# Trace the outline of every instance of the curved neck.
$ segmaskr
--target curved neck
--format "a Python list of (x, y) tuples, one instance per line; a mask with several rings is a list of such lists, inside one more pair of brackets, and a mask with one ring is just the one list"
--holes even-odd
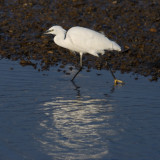
[(67, 31), (63, 30), (61, 32), (57, 34), (54, 38), (54, 42), (58, 45), (65, 48), (65, 40), (66, 32)]

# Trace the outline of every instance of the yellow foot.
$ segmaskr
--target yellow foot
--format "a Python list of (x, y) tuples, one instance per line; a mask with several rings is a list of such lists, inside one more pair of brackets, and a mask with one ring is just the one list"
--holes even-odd
[(124, 84), (124, 82), (120, 80), (116, 79), (114, 80), (114, 84)]

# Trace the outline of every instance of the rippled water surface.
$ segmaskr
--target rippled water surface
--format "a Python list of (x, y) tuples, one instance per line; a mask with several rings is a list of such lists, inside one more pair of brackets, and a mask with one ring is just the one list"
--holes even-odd
[[(116, 73), (117, 76), (127, 83), (123, 86), (114, 86), (112, 77), (108, 71), (103, 71), (91, 70), (91, 72), (82, 71), (73, 84), (70, 80), (75, 71), (70, 71), (72, 75), (65, 75), (64, 73), (58, 72), (56, 67), (52, 67), (50, 71), (39, 72), (30, 66), (26, 67), (22, 67), (16, 62), (2, 59), (0, 62), (0, 156), (2, 160), (63, 160), (88, 160), (92, 159), (105, 160), (156, 160), (160, 159), (160, 107), (160, 82), (149, 82), (148, 79), (140, 76), (136, 81), (132, 75)], [(99, 77), (96, 73), (101, 74)]]

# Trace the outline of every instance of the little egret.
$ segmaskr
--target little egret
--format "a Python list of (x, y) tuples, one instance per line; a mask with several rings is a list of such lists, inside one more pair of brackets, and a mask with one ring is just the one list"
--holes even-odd
[[(77, 52), (80, 54), (80, 68), (78, 72), (76, 73), (72, 79), (72, 82), (82, 69), (82, 58), (83, 54), (88, 53), (95, 56), (99, 57), (98, 53), (103, 55), (105, 52), (105, 50), (112, 50), (121, 51), (121, 47), (115, 42), (110, 40), (103, 34), (97, 32), (93, 30), (86, 28), (77, 26), (71, 28), (67, 31), (60, 26), (52, 26), (52, 27), (48, 29), (45, 33), (46, 34), (50, 34), (55, 35), (54, 40), (55, 43), (60, 46), (64, 48), (68, 49), (72, 51)], [(107, 62), (106, 63), (109, 67), (109, 69), (114, 79), (114, 83), (116, 84), (119, 83), (123, 83), (123, 81), (116, 79), (116, 78)]]

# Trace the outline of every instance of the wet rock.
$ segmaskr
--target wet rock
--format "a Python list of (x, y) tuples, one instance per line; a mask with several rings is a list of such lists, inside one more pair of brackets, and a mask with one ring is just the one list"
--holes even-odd
[(29, 65), (33, 65), (34, 67), (35, 64), (28, 60), (20, 60), (20, 64), (23, 66)]

